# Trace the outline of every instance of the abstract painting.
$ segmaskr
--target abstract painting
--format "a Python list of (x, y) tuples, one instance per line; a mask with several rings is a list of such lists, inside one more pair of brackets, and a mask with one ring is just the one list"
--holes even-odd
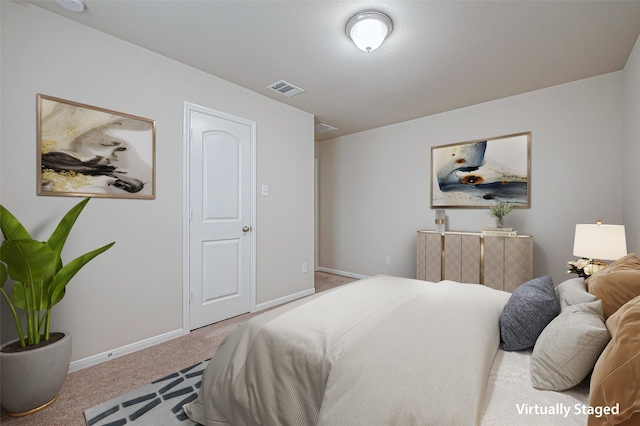
[(37, 98), (38, 134), (38, 165), (37, 188), (40, 195), (155, 199), (155, 121), (144, 118), (38, 94)]
[(466, 142), (431, 147), (431, 208), (452, 207), (487, 208), (500, 199), (513, 203), (516, 208), (530, 208), (530, 154), (531, 132), (522, 133)]

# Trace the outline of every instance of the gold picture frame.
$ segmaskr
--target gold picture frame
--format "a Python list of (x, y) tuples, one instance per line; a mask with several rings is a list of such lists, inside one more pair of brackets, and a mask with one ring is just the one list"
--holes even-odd
[(44, 95), (37, 94), (37, 195), (155, 199), (155, 148), (156, 128), (154, 120)]
[(500, 199), (513, 203), (515, 208), (529, 208), (531, 199), (530, 188), (530, 170), (531, 131), (459, 143), (431, 147), (431, 208), (488, 208)]

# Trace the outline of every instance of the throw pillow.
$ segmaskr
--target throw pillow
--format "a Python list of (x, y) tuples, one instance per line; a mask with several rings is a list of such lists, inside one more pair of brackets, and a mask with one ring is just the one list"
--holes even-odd
[(585, 281), (583, 277), (577, 277), (565, 281), (557, 286), (555, 290), (558, 301), (559, 301), (561, 310), (563, 310), (568, 306), (591, 302), (596, 300), (596, 296), (588, 292), (587, 291)]
[(603, 425), (640, 425), (640, 369), (640, 312), (640, 297), (636, 297), (622, 307), (610, 317), (612, 338), (595, 365), (591, 380), (589, 405), (593, 407), (619, 407), (615, 412), (607, 413), (599, 418), (590, 414), (588, 421), (588, 426)]
[(634, 254), (630, 254), (617, 260), (599, 272), (595, 274), (586, 280), (586, 284), (589, 292), (594, 295), (603, 302), (603, 309), (605, 320), (626, 303), (640, 294), (640, 259)]
[(529, 281), (523, 284), (514, 291), (505, 306), (499, 320), (500, 325), (501, 341), (500, 348), (507, 351), (517, 351), (532, 348), (540, 334), (550, 321), (559, 314), (560, 308), (556, 296), (553, 282), (550, 276), (543, 276)]
[(592, 370), (596, 362), (610, 339), (609, 333), (603, 319), (602, 306), (602, 301), (594, 301), (565, 307), (560, 314), (550, 322), (540, 335), (535, 344), (532, 354), (530, 368), (533, 387), (545, 390), (561, 391), (569, 389), (580, 383)]

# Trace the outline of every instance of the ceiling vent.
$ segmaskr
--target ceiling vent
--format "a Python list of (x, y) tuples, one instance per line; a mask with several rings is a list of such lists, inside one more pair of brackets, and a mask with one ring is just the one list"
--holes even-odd
[(321, 134), (326, 133), (332, 132), (338, 130), (338, 129), (329, 125), (322, 123), (315, 125), (314, 130), (315, 128), (315, 133)]
[(281, 80), (268, 86), (270, 89), (280, 93), (288, 97), (291, 97), (300, 93), (304, 92), (304, 90), (283, 80)]
[(84, 0), (56, 0), (57, 3), (64, 8), (71, 11), (79, 13), (84, 11), (85, 5), (83, 1)]

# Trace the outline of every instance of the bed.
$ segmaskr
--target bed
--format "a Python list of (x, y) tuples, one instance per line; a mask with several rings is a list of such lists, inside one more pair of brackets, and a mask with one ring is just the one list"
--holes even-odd
[(588, 424), (589, 380), (581, 380), (562, 392), (537, 389), (532, 386), (531, 360), (536, 349), (503, 351), (502, 322), (512, 294), (479, 285), (444, 281), (437, 283), (387, 276), (376, 276), (293, 302), (254, 317), (228, 335), (212, 359), (204, 375), (198, 398), (182, 408), (193, 421), (209, 426), (240, 425), (465, 425)]

